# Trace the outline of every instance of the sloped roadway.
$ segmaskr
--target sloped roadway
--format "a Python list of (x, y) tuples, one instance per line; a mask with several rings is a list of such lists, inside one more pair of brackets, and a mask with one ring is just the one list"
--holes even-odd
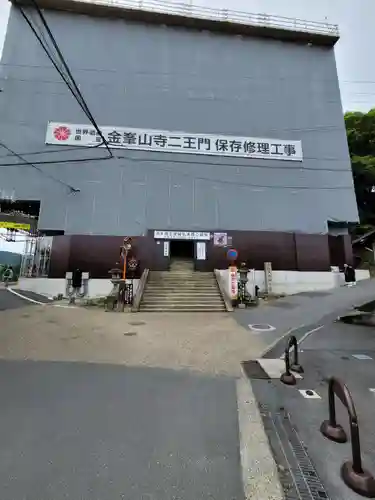
[[(320, 431), (320, 424), (328, 418), (328, 381), (331, 376), (338, 377), (349, 387), (355, 404), (359, 420), (363, 466), (375, 476), (375, 437), (373, 419), (375, 408), (375, 348), (373, 327), (344, 324), (340, 322), (330, 322), (315, 331), (302, 342), (301, 347), (300, 361), (305, 370), (302, 380), (297, 381), (297, 386), (287, 386), (276, 380), (252, 380), (253, 389), (261, 409), (265, 427), (279, 467), (284, 488), (286, 500), (293, 500), (297, 498), (313, 500), (358, 500), (364, 497), (355, 493), (345, 485), (340, 476), (341, 465), (348, 460), (352, 460), (350, 440), (345, 444), (338, 444), (330, 441), (323, 437)], [(338, 422), (345, 428), (349, 436), (348, 414), (341, 402), (336, 397), (336, 414)], [(298, 390), (316, 391), (320, 398), (305, 399)], [(272, 358), (281, 356), (285, 345), (285, 340), (275, 347)]]
[(5, 310), (21, 308), (28, 306), (30, 306), (32, 303), (21, 298), (11, 293), (7, 290), (4, 288), (0, 290), (0, 311), (5, 311)]
[[(244, 500), (241, 474), (236, 389), (236, 378), (216, 377), (184, 371), (102, 364), (0, 359), (0, 496), (1, 500), (123, 500)], [(33, 308), (33, 304), (22, 299), (5, 290), (0, 290), (0, 320), (6, 309)]]

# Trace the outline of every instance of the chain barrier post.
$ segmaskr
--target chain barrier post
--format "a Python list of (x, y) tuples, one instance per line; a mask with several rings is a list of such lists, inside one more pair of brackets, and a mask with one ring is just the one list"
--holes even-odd
[[(289, 336), (285, 350), (284, 358), (285, 364), (285, 372), (281, 375), (280, 379), (284, 384), (289, 385), (296, 385), (296, 379), (292, 371), (299, 374), (304, 373), (303, 367), (299, 364), (298, 349), (298, 344), (297, 340), (295, 336)], [(290, 350), (293, 346), (293, 364), (290, 363)]]
[(335, 395), (340, 400), (347, 410), (349, 418), (351, 445), (352, 451), (352, 461), (346, 461), (341, 468), (341, 477), (345, 484), (355, 492), (360, 495), (369, 498), (375, 498), (375, 480), (372, 474), (368, 471), (362, 468), (362, 464), (358, 420), (354, 404), (349, 390), (343, 382), (335, 377), (331, 377), (329, 381), (328, 391), (329, 407), (329, 419), (324, 421), (321, 425), (320, 430), (323, 435), (328, 439), (337, 443), (344, 443), (348, 440), (346, 432), (341, 425), (336, 422)]

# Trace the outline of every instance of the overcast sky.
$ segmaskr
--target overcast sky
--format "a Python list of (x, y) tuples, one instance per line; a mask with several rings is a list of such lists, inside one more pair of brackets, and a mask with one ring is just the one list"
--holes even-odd
[[(339, 25), (342, 37), (336, 46), (336, 58), (344, 110), (359, 110), (366, 111), (375, 105), (375, 69), (374, 58), (375, 36), (374, 22), (375, 18), (375, 0), (243, 0), (232, 0), (230, 9), (258, 13), (275, 14), (290, 17), (318, 21), (326, 21)], [(0, 0), (0, 54), (6, 29), (9, 7), (8, 0)], [(229, 0), (190, 0), (194, 4), (199, 4), (211, 7), (229, 8)], [(6, 244), (7, 250), (13, 250), (10, 244)], [(4, 249), (4, 245), (0, 242), (0, 248)]]

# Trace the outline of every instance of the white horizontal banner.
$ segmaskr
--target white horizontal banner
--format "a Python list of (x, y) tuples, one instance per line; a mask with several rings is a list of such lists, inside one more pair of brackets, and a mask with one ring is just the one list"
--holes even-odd
[(210, 240), (211, 236), (210, 232), (200, 232), (178, 231), (162, 231), (154, 230), (154, 239), (179, 240)]
[[(111, 148), (134, 150), (166, 152), (237, 157), (297, 161), (303, 161), (302, 145), (301, 141), (296, 141), (276, 139), (202, 134), (133, 128), (127, 127), (106, 127), (101, 127), (101, 132)], [(91, 125), (83, 125), (53, 122), (49, 122), (46, 135), (46, 144), (69, 146), (104, 147), (101, 137)]]

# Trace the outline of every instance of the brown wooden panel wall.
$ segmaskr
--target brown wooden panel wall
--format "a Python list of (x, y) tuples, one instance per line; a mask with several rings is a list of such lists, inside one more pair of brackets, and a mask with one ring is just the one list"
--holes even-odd
[(49, 273), (49, 278), (61, 278), (65, 277), (65, 273), (69, 268), (70, 246), (71, 240), (71, 236), (66, 236), (55, 236), (52, 243)]
[[(328, 235), (316, 235), (275, 232), (227, 231), (233, 242), (232, 247), (237, 249), (239, 254), (238, 263), (245, 262), (251, 268), (262, 270), (266, 261), (272, 262), (273, 269), (278, 270), (322, 271), (329, 270), (330, 262), (330, 253), (328, 239)], [(120, 236), (100, 236), (74, 235), (76, 236), (54, 236), (49, 277), (64, 277), (67, 270), (71, 271), (76, 268), (89, 272), (92, 278), (109, 278), (108, 271), (114, 267), (121, 267), (120, 260), (120, 247), (124, 238)], [(156, 270), (166, 270), (169, 266), (169, 257), (164, 257), (163, 248), (163, 241), (158, 242), (153, 239), (153, 231), (149, 231), (145, 237), (133, 237), (133, 247), (132, 254), (139, 260), (138, 277), (145, 267)], [(207, 243), (207, 261), (196, 261), (196, 269), (202, 271), (211, 271), (215, 268), (224, 268), (228, 266), (228, 261), (226, 257), (227, 248), (215, 247), (212, 240)], [(351, 250), (350, 242), (345, 239), (346, 251)]]
[(80, 269), (86, 272), (90, 272), (90, 276), (94, 278), (109, 278), (109, 270), (115, 267), (121, 267), (120, 260), (120, 247), (123, 242), (123, 237), (99, 236), (84, 236), (76, 235), (71, 237), (71, 244), (69, 264), (69, 270)]
[(330, 256), (329, 251), (328, 236), (327, 234), (323, 235), (301, 234), (296, 233), (295, 236), (297, 263), (296, 269), (300, 271), (326, 271), (330, 270)]
[[(245, 262), (251, 268), (260, 269), (264, 269), (264, 262), (271, 261), (275, 270), (294, 270), (296, 265), (294, 246), (294, 239), (292, 233), (273, 232), (263, 232), (228, 231), (227, 234), (232, 237), (232, 247), (238, 251), (238, 262)], [(207, 270), (211, 270), (215, 268), (224, 268), (228, 266), (228, 262), (226, 255), (228, 249), (214, 246), (212, 239), (207, 245), (207, 261), (203, 261), (197, 262), (201, 271), (203, 267)]]

